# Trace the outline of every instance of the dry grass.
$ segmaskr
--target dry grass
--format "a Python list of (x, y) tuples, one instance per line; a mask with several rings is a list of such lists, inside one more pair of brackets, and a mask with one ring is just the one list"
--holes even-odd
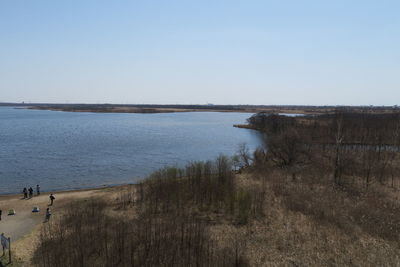
[(242, 184), (257, 184), (266, 190), (266, 202), (263, 219), (253, 221), (242, 229), (245, 238), (243, 242), (247, 244), (246, 255), (251, 266), (400, 266), (399, 231), (398, 227), (400, 218), (399, 203), (391, 198), (392, 194), (386, 195), (386, 188), (376, 185), (374, 192), (363, 193), (360, 189), (360, 193), (356, 196), (346, 191), (337, 189), (330, 183), (325, 183), (320, 181), (312, 183), (308, 180), (300, 178), (293, 182), (289, 176), (283, 170), (275, 169), (266, 175), (248, 174), (241, 175)]

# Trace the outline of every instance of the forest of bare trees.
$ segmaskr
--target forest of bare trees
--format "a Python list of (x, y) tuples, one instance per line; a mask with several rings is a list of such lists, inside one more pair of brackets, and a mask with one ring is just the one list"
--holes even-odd
[(250, 125), (266, 134), (265, 140), (270, 160), (280, 167), (290, 169), (294, 178), (297, 171), (311, 165), (325, 170), (325, 174), (331, 174), (334, 183), (338, 185), (348, 184), (353, 182), (362, 180), (367, 189), (373, 182), (393, 187), (400, 184), (395, 178), (399, 177), (400, 125), (400, 113), (376, 114), (364, 113), (337, 112), (335, 113), (315, 116), (304, 116), (290, 117), (281, 115), (260, 113), (255, 115), (248, 119)]
[[(60, 221), (47, 225), (42, 232), (40, 246), (36, 252), (35, 262), (40, 266), (246, 266), (246, 261), (239, 243), (235, 242), (226, 247), (219, 247), (209, 234), (207, 226), (211, 223), (217, 223), (221, 216), (236, 225), (245, 225), (250, 219), (262, 216), (264, 201), (264, 192), (258, 188), (242, 189), (237, 187), (230, 159), (221, 155), (214, 161), (189, 163), (185, 168), (168, 167), (155, 172), (147, 179), (118, 196), (110, 205), (100, 200), (96, 200), (71, 206)], [(117, 212), (118, 216), (111, 216), (110, 209)]]

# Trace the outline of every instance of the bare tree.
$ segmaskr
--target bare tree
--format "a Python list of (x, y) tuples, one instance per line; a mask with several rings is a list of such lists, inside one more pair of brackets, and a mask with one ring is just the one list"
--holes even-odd
[(334, 122), (336, 126), (335, 137), (335, 145), (334, 176), (334, 180), (335, 184), (340, 185), (341, 185), (342, 181), (341, 182), (342, 170), (342, 157), (341, 155), (343, 150), (342, 147), (344, 139), (343, 124), (343, 115), (341, 114), (335, 114), (337, 115)]
[(253, 160), (252, 156), (251, 155), (250, 150), (246, 144), (247, 143), (243, 143), (239, 145), (238, 152), (239, 159), (243, 166), (248, 167), (250, 166)]
[(307, 148), (298, 132), (294, 128), (277, 135), (272, 135), (268, 137), (267, 142), (267, 146), (268, 152), (272, 161), (278, 166), (285, 169), (289, 170), (292, 174), (292, 179), (295, 180), (296, 178), (296, 174), (300, 168), (304, 165), (309, 158), (307, 154)]

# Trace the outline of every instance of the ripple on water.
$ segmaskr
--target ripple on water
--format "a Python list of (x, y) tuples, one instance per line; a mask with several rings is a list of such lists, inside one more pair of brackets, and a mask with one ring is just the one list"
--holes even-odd
[(16, 109), (8, 107), (0, 107), (0, 194), (19, 192), (24, 186), (33, 186), (39, 183), (44, 191), (61, 190), (134, 182), (155, 170), (166, 165), (176, 165), (181, 166), (190, 161), (213, 159), (221, 153), (233, 155), (240, 143), (247, 143), (252, 150), (261, 143), (258, 134), (254, 131), (232, 127), (232, 125), (244, 123), (252, 114), (240, 113), (219, 113), (213, 112), (146, 114), (115, 114), (93, 113), (58, 112), (39, 110)]

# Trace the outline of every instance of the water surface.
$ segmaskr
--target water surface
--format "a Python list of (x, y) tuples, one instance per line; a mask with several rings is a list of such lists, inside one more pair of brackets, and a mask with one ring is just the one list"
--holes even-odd
[(0, 107), (0, 194), (20, 192), (23, 187), (31, 187), (39, 183), (44, 191), (85, 188), (115, 184), (132, 183), (165, 165), (174, 165), (181, 166), (189, 161), (213, 159), (221, 153), (233, 155), (240, 143), (247, 143), (252, 150), (259, 144), (259, 135), (253, 130), (234, 128), (233, 125), (242, 123), (253, 114), (245, 113), (193, 112), (189, 113), (130, 114), (118, 113), (82, 113), (39, 110), (16, 109), (11, 107)]

